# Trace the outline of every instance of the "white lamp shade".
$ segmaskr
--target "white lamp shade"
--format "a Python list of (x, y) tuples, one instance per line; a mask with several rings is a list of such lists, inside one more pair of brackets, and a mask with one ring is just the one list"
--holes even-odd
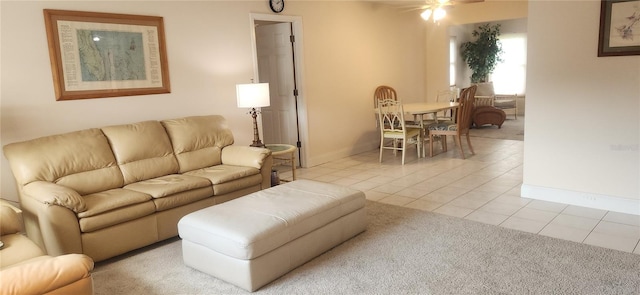
[(270, 105), (269, 84), (267, 83), (254, 83), (250, 84), (236, 84), (237, 98), (237, 106), (240, 108), (247, 108), (266, 107)]

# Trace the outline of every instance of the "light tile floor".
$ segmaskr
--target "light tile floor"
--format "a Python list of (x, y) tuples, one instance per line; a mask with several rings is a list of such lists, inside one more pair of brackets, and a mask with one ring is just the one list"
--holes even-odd
[[(401, 165), (401, 155), (394, 156), (391, 151), (385, 151), (382, 164), (378, 162), (379, 153), (378, 149), (309, 168), (298, 168), (297, 178), (340, 184), (364, 191), (368, 200), (443, 214), (507, 228), (633, 253), (640, 254), (640, 216), (530, 199), (520, 198), (520, 189), (522, 182), (523, 152), (523, 141), (517, 141), (472, 137), (472, 143), (477, 154), (471, 156), (465, 142), (463, 145), (468, 156), (466, 160), (462, 159), (453, 142), (449, 141), (450, 151), (431, 157), (417, 159), (415, 151), (410, 146), (405, 165)], [(281, 171), (281, 178), (291, 178), (290, 171)], [(436, 151), (441, 151), (438, 145)]]

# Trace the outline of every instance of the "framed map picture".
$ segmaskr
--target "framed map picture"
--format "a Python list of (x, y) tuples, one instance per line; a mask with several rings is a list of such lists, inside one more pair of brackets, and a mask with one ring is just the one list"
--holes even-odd
[(601, 0), (600, 23), (599, 41), (598, 56), (640, 55), (640, 0)]
[(162, 17), (44, 9), (44, 14), (56, 100), (66, 100), (165, 93), (170, 93), (169, 75)]

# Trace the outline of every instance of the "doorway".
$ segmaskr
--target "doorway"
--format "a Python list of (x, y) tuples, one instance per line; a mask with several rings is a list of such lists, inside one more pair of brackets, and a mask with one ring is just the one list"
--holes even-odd
[(306, 106), (302, 89), (303, 82), (302, 35), (302, 29), (301, 18), (288, 16), (255, 14), (251, 14), (252, 36), (254, 54), (254, 74), (259, 83), (270, 83), (270, 106), (261, 108), (262, 137), (265, 144), (276, 143), (283, 143), (298, 146), (298, 165), (305, 167), (307, 154), (307, 147), (304, 143), (308, 142), (306, 113)]

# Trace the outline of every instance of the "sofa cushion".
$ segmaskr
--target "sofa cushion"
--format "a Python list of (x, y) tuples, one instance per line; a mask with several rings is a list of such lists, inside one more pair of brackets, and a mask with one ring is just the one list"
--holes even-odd
[(115, 189), (89, 195), (83, 197), (87, 206), (87, 210), (77, 214), (81, 232), (90, 232), (105, 228), (109, 226), (136, 219), (145, 216), (155, 213), (155, 205), (149, 200), (153, 199), (150, 195), (126, 189)]
[(147, 194), (154, 198), (161, 198), (187, 191), (211, 186), (211, 183), (207, 179), (188, 175), (173, 174), (171, 175), (164, 176), (135, 183), (125, 186), (125, 188)]
[(258, 169), (251, 167), (234, 166), (223, 164), (196, 170), (194, 171), (186, 172), (185, 175), (191, 175), (208, 179), (213, 185), (213, 191), (214, 195), (220, 195), (256, 185), (261, 183), (262, 177)]
[(124, 189), (115, 189), (111, 190), (84, 196), (85, 203), (87, 207), (86, 211), (76, 214), (80, 218), (90, 217), (98, 215), (112, 210), (150, 201), (153, 198), (148, 194), (143, 193), (136, 191)]
[(209, 167), (187, 172), (185, 174), (199, 177), (208, 179), (214, 185), (223, 183), (243, 178), (248, 176), (255, 175), (259, 174), (261, 172), (258, 169), (250, 167), (235, 166), (227, 165), (217, 165), (215, 166)]
[(123, 175), (125, 185), (178, 172), (178, 164), (173, 152), (170, 140), (163, 126), (157, 121), (146, 121), (132, 124), (104, 127), (102, 130), (110, 142), (115, 157)]
[(213, 189), (209, 180), (201, 177), (179, 174), (173, 174), (135, 183), (125, 186), (126, 189), (142, 192), (151, 196), (155, 205), (157, 211), (160, 211), (169, 209), (210, 197), (213, 195)]
[(150, 215), (156, 212), (155, 205), (150, 201), (147, 202), (135, 204), (105, 212), (101, 214), (95, 215), (89, 217), (81, 218), (79, 222), (81, 232), (86, 233), (92, 232), (129, 221), (138, 219), (142, 217)]
[(258, 174), (254, 175), (244, 178), (218, 184), (213, 185), (214, 196), (218, 196), (237, 191), (245, 188), (249, 188), (253, 186), (257, 186), (256, 190), (260, 190), (260, 185), (262, 181), (262, 176)]
[(210, 186), (205, 187), (177, 193), (167, 197), (157, 198), (153, 199), (153, 202), (157, 211), (162, 211), (193, 203), (213, 196), (213, 188)]
[(198, 116), (169, 120), (165, 120), (161, 122), (170, 138), (173, 147), (173, 151), (179, 164), (179, 172), (181, 173), (221, 164), (221, 151), (223, 147), (233, 144), (234, 140), (231, 130), (227, 126), (226, 121), (223, 116), (215, 115), (209, 116)]
[(88, 129), (69, 133), (44, 137), (27, 141), (5, 145), (4, 151), (19, 187), (35, 181), (43, 181), (52, 182), (72, 189), (83, 195), (123, 187), (123, 178), (112, 152), (108, 141), (100, 129)]

